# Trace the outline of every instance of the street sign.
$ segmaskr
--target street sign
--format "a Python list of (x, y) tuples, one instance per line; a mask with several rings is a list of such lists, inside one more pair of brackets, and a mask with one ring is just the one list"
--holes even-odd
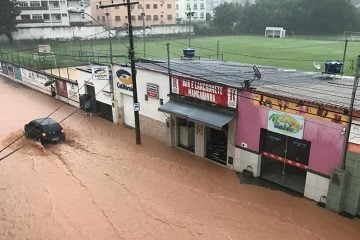
[(134, 103), (134, 111), (136, 112), (140, 111), (140, 103)]

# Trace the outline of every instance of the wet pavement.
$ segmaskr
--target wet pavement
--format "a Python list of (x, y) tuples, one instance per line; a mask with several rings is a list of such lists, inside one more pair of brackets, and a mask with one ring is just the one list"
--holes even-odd
[[(276, 190), (249, 184), (240, 184), (239, 179), (233, 171), (177, 149), (166, 148), (165, 143), (143, 136), (142, 146), (135, 145), (135, 135), (134, 130), (110, 123), (106, 120), (95, 117), (90, 117), (79, 111), (63, 123), (67, 136), (67, 142), (56, 145), (43, 146), (36, 142), (23, 139), (10, 148), (0, 154), (0, 157), (27, 142), (27, 146), (0, 162), (0, 239), (155, 239), (327, 239), (360, 239), (360, 219), (348, 219), (317, 206), (315, 202)], [(46, 116), (62, 103), (50, 97), (4, 79), (0, 77), (0, 147), (2, 148), (22, 133), (23, 125), (32, 119)], [(66, 105), (51, 117), (59, 120), (76, 109)]]

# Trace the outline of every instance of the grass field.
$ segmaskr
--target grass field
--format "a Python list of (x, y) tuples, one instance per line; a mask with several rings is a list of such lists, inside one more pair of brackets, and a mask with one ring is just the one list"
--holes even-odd
[[(316, 61), (322, 63), (328, 60), (342, 60), (344, 48), (344, 41), (337, 37), (315, 37), (311, 36), (307, 37), (297, 38), (274, 39), (261, 36), (217, 36), (213, 37), (193, 37), (191, 46), (196, 49), (196, 54), (203, 59), (217, 59), (217, 43), (219, 40), (219, 59), (223, 59), (229, 61), (297, 69), (314, 71), (313, 62)], [(86, 55), (105, 56), (109, 54), (109, 42), (106, 40), (90, 41), (79, 41), (55, 42), (49, 42), (53, 50), (57, 55), (57, 62), (67, 62), (70, 64), (76, 64), (79, 59), (70, 59), (73, 55), (77, 56), (81, 50), (81, 55)], [(146, 57), (154, 59), (163, 59), (167, 57), (166, 47), (166, 43), (170, 43), (170, 50), (172, 59), (180, 58), (182, 54), (182, 49), (188, 47), (188, 39), (184, 37), (165, 36), (163, 37), (153, 37), (146, 40)], [(27, 58), (32, 56), (32, 52), (36, 51), (36, 47), (37, 43), (23, 43), (12, 46), (8, 45), (4, 45), (0, 47), (0, 52), (13, 52), (14, 55)], [(348, 75), (354, 75), (354, 69), (351, 68), (356, 60), (356, 56), (360, 54), (360, 42), (349, 42), (348, 47), (345, 65), (345, 73)], [(123, 55), (116, 58), (117, 62), (126, 61), (128, 39), (113, 39), (113, 55)], [(141, 39), (135, 39), (135, 50), (137, 57), (143, 57), (143, 44)]]

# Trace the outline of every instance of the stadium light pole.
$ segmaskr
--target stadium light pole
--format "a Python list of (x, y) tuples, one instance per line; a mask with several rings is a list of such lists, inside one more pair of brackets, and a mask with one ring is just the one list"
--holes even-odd
[(133, 37), (132, 16), (131, 14), (132, 6), (133, 6), (140, 3), (138, 2), (130, 2), (130, 0), (126, 0), (126, 2), (122, 3), (113, 4), (107, 5), (100, 5), (99, 8), (104, 9), (104, 8), (108, 8), (120, 6), (126, 6), (127, 8), (128, 23), (129, 39), (129, 56), (131, 64), (131, 72), (133, 83), (133, 98), (134, 110), (135, 124), (136, 140), (136, 144), (141, 144), (140, 126), (139, 119), (139, 112), (140, 106), (138, 101), (137, 90), (136, 74), (135, 61), (134, 42)]

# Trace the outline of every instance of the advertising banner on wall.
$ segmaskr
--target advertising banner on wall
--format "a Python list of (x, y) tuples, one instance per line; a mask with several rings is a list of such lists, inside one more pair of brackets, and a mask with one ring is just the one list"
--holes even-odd
[(47, 76), (22, 68), (21, 71), (22, 80), (29, 83), (41, 88), (46, 89), (48, 89), (43, 85), (49, 80)]
[(7, 66), (6, 62), (1, 62), (1, 68), (3, 73), (6, 74), (7, 74)]
[(92, 73), (93, 79), (94, 81), (101, 80), (109, 80), (110, 73), (109, 71), (109, 67), (107, 66), (93, 66), (92, 69)]
[(68, 82), (67, 83), (67, 92), (68, 98), (74, 101), (79, 101), (79, 92), (78, 85)]
[(236, 108), (237, 104), (237, 89), (206, 82), (187, 78), (178, 76), (172, 76), (172, 92), (180, 95), (194, 98), (213, 103), (223, 106), (232, 108)]
[(66, 98), (68, 97), (67, 82), (62, 80), (56, 80), (56, 85), (57, 93), (58, 95)]
[(12, 64), (7, 63), (7, 75), (11, 77), (15, 78), (15, 74), (14, 67)]
[(304, 117), (296, 115), (283, 112), (276, 111), (270, 110), (268, 114), (268, 130), (299, 139), (303, 139), (304, 123)]
[(122, 69), (118, 69), (118, 70), (114, 72), (114, 78), (116, 81), (116, 87), (121, 90), (124, 90), (124, 92), (132, 93), (133, 91), (133, 82), (131, 73), (129, 71)]
[(360, 121), (353, 120), (351, 127), (349, 139), (349, 142), (357, 144), (360, 144)]

